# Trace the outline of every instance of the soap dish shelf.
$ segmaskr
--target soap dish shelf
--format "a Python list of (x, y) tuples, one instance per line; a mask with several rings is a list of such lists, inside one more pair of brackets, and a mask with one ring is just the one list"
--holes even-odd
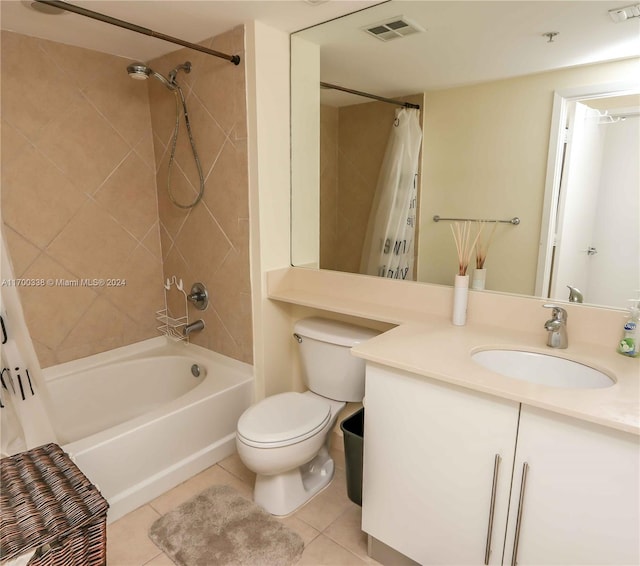
[(156, 312), (156, 319), (162, 324), (156, 328), (168, 337), (178, 341), (182, 341), (187, 339), (183, 332), (184, 327), (188, 324), (188, 317), (186, 316), (175, 318), (170, 317), (167, 312), (167, 309), (162, 309)]
[[(178, 280), (174, 275), (171, 279), (167, 279), (164, 285), (165, 291), (165, 308), (155, 312), (156, 320), (161, 323), (157, 328), (160, 332), (175, 341), (188, 341), (188, 336), (184, 334), (184, 328), (189, 324), (188, 313), (187, 294), (184, 292), (182, 279)], [(167, 304), (167, 293), (171, 291), (173, 287), (184, 295), (184, 315), (176, 318), (169, 316)]]

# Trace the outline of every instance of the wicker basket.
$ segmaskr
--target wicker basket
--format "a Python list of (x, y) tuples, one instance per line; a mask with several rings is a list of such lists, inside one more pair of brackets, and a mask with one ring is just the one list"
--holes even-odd
[(76, 466), (56, 443), (43, 446), (0, 460), (0, 560), (14, 558), (32, 549), (38, 549), (27, 566), (97, 566), (106, 564), (106, 517), (108, 504), (97, 489)]

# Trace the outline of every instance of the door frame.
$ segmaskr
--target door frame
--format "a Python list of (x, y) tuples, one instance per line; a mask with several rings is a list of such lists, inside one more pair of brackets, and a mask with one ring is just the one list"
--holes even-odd
[(634, 81), (623, 81), (576, 87), (555, 91), (552, 112), (544, 196), (535, 287), (535, 295), (547, 299), (547, 292), (552, 271), (552, 264), (557, 226), (557, 206), (562, 173), (565, 141), (566, 137), (565, 132), (567, 121), (569, 102), (576, 101), (594, 99), (640, 93), (640, 82)]

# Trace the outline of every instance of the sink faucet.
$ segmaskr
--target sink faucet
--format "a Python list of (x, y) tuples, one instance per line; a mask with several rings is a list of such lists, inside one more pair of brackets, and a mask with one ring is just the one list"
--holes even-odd
[(566, 310), (556, 305), (550, 304), (545, 304), (543, 308), (552, 308), (552, 318), (545, 323), (544, 328), (548, 331), (547, 346), (560, 349), (566, 349), (568, 346), (568, 340), (566, 324), (568, 316)]
[(572, 302), (583, 303), (584, 298), (582, 292), (578, 289), (575, 287), (568, 285), (566, 286), (570, 289), (569, 296), (569, 302)]

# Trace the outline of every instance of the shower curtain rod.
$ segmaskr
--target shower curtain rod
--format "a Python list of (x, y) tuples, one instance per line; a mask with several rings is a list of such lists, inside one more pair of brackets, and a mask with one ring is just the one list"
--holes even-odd
[(351, 89), (328, 83), (324, 82), (320, 82), (320, 86), (323, 88), (337, 90), (361, 96), (379, 101), (397, 105), (402, 106), (406, 108), (411, 108), (420, 109), (420, 105), (407, 102), (400, 101), (393, 99), (382, 97), (368, 93)]
[(230, 55), (220, 52), (189, 42), (122, 20), (97, 12), (59, 0), (35, 0), (37, 2), (71, 12), (135, 32), (195, 50), (227, 60), (236, 65), (240, 64), (240, 56), (236, 55)]

